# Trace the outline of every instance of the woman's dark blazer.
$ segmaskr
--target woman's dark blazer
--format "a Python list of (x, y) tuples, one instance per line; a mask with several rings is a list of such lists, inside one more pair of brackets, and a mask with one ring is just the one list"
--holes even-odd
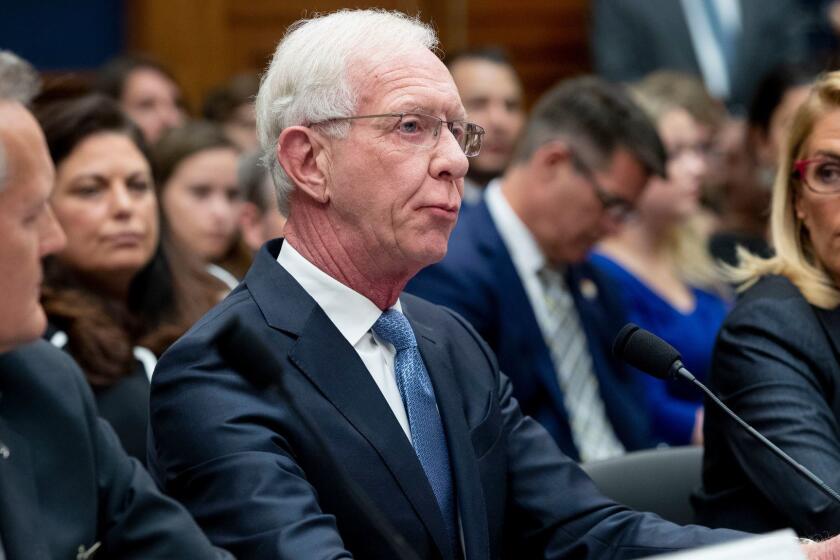
[[(715, 393), (743, 419), (836, 490), (840, 489), (840, 311), (822, 309), (809, 304), (798, 289), (783, 276), (766, 276), (745, 292), (725, 322), (717, 338), (710, 382)], [(783, 527), (793, 527), (801, 536), (832, 535), (840, 531), (840, 506), (767, 450), (708, 401), (705, 410), (705, 450), (703, 466), (703, 487), (694, 497), (698, 523), (761, 532)]]

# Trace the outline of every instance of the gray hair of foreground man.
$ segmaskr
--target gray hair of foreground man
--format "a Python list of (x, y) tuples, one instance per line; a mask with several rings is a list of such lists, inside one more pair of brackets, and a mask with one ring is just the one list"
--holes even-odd
[(666, 153), (652, 121), (632, 99), (622, 86), (607, 82), (599, 78), (588, 76), (563, 81), (544, 94), (533, 109), (513, 156), (513, 161), (521, 163), (529, 160), (540, 147), (548, 142), (560, 139), (565, 141), (587, 155), (587, 163), (596, 168), (602, 167), (617, 148), (623, 148), (630, 152), (649, 173), (665, 177)]
[[(271, 63), (263, 78), (256, 101), (257, 129), (264, 160), (275, 184), (280, 212), (289, 216), (289, 198), (294, 186), (277, 160), (277, 143), (280, 133), (289, 126), (305, 125), (353, 115), (359, 99), (351, 80), (351, 69), (408, 52), (419, 47), (435, 50), (439, 41), (433, 29), (417, 19), (401, 13), (382, 10), (343, 10), (331, 14), (298, 21), (290, 27), (276, 49)], [(337, 122), (324, 127), (325, 133), (341, 138), (348, 133), (350, 122)]]
[[(0, 102), (7, 101), (18, 102), (27, 106), (40, 90), (40, 79), (38, 74), (31, 65), (10, 51), (0, 49)], [(6, 172), (6, 158), (4, 148), (0, 141), (0, 191), (4, 188)]]

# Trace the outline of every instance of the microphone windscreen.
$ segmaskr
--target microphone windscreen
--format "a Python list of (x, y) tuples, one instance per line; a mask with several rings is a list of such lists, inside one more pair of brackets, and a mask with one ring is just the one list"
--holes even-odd
[(668, 379), (671, 375), (671, 368), (674, 362), (681, 359), (680, 353), (672, 346), (654, 334), (633, 324), (629, 323), (620, 330), (613, 343), (613, 353), (615, 357), (644, 372), (663, 379)]

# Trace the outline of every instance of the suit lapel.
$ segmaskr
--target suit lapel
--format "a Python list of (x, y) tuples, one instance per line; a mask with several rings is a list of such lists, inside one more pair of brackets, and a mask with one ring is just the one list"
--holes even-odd
[(346, 341), (320, 308), (315, 308), (297, 343), (290, 353), (290, 359), (307, 376), (342, 415), (377, 451), (420, 517), (441, 552), (448, 550), (446, 529), (431, 487), (413, 448), (380, 391), (356, 352)]
[[(436, 342), (432, 328), (412, 320), (411, 323), (416, 335), (419, 349), (434, 387), (435, 396), (445, 430), (464, 535), (466, 558), (472, 559), (490, 558), (488, 529), (486, 521), (486, 510), (479, 471), (463, 409), (461, 393), (458, 386), (454, 381), (455, 372), (451, 369), (451, 363), (443, 347)], [(411, 319), (411, 313), (407, 310), (407, 316)]]
[(49, 555), (42, 538), (38, 537), (39, 519), (37, 488), (32, 474), (34, 470), (30, 449), (24, 438), (12, 430), (5, 420), (0, 418), (0, 439), (8, 450), (8, 457), (4, 458), (0, 457), (0, 494), (3, 498), (3, 506), (0, 510), (0, 534), (2, 534), (2, 545), (7, 558), (48, 559)]
[[(446, 528), (431, 487), (414, 450), (379, 389), (356, 352), (306, 291), (275, 260), (281, 246), (281, 240), (274, 240), (261, 249), (252, 268), (246, 276), (245, 282), (270, 327), (296, 335), (297, 339), (289, 352), (289, 359), (321, 392), (347, 421), (359, 432), (378, 453), (431, 535), (443, 558), (450, 557)], [(278, 294), (282, 294), (282, 301), (278, 301)]]
[(533, 357), (533, 361), (539, 365), (532, 373), (543, 388), (551, 397), (556, 409), (561, 416), (567, 416), (562, 392), (559, 386), (555, 366), (527, 293), (507, 247), (490, 215), (485, 201), (474, 208), (478, 222), (477, 235), (479, 251), (486, 255), (499, 275), (503, 292), (499, 297), (507, 300), (504, 309), (517, 315), (508, 317), (500, 323), (510, 326), (510, 330), (498, 336), (514, 337), (522, 341), (522, 353)]

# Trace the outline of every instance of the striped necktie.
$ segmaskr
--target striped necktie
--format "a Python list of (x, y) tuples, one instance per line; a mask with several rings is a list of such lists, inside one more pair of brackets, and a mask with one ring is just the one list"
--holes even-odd
[(587, 342), (574, 301), (566, 285), (561, 272), (554, 268), (546, 266), (537, 273), (542, 283), (544, 300), (547, 311), (547, 327), (544, 334), (554, 363), (558, 381), (563, 393), (573, 437), (582, 462), (607, 458), (623, 453), (624, 449), (614, 432), (605, 411)]

